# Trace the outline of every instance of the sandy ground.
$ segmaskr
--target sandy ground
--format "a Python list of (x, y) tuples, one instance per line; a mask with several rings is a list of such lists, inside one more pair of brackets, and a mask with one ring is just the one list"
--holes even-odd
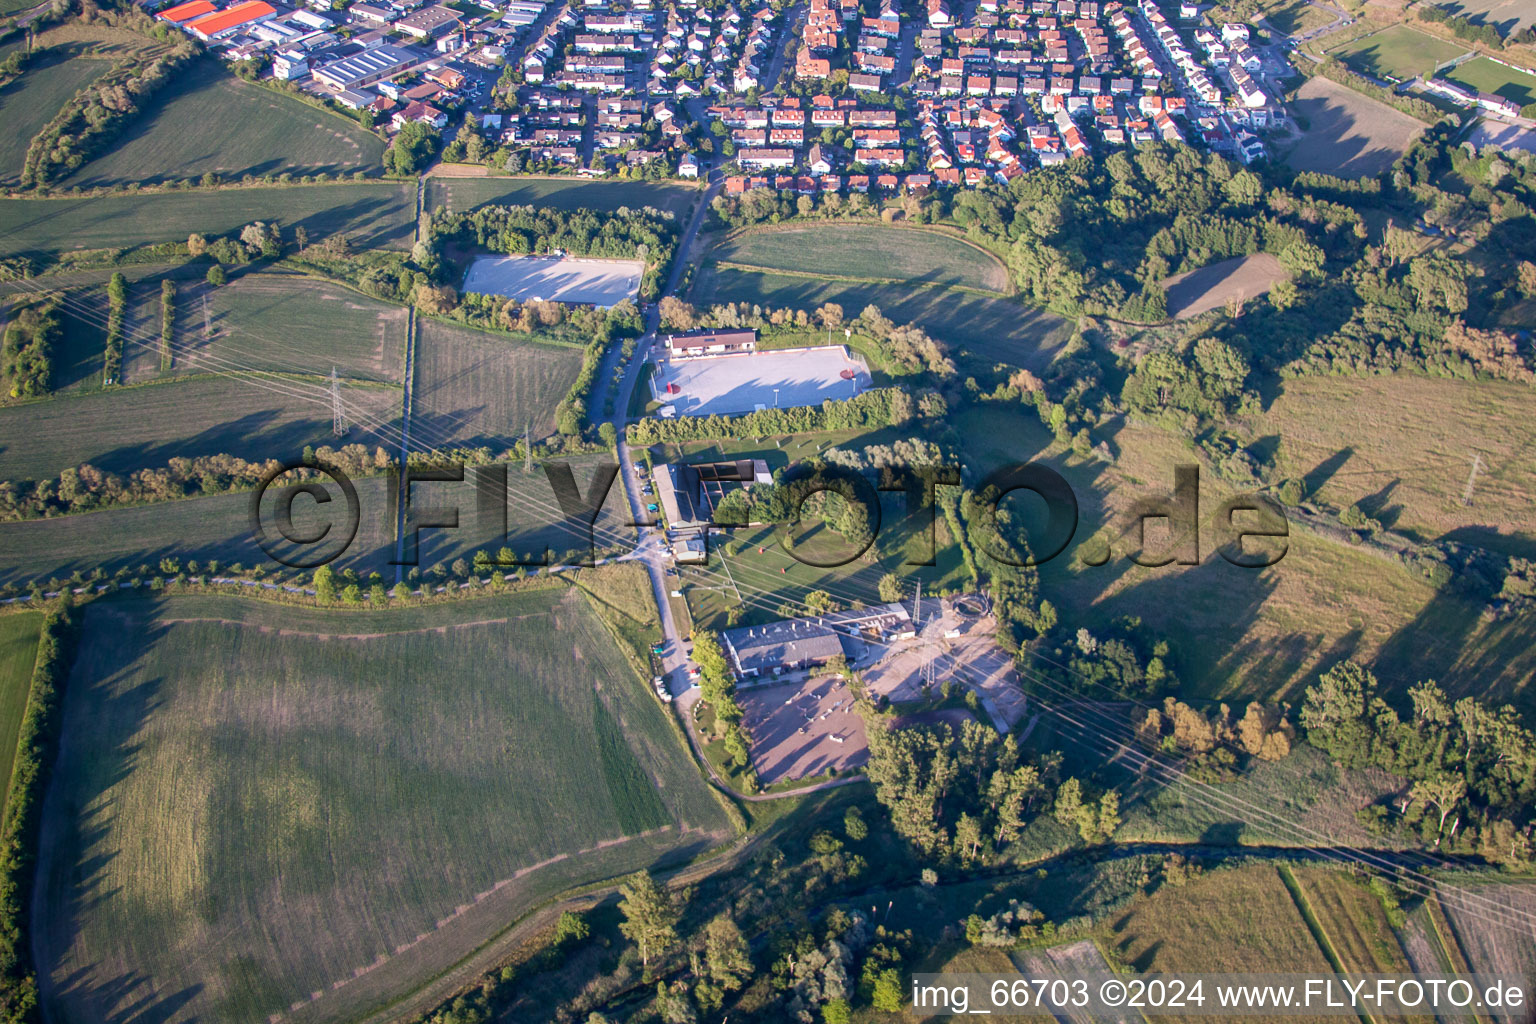
[[(871, 374), (863, 361), (839, 346), (674, 360), (662, 359), (652, 380), (653, 394), (683, 415), (750, 413), (759, 407), (818, 405), (826, 399), (848, 399), (872, 386)], [(680, 390), (675, 396), (663, 393), (668, 384), (676, 384)], [(851, 370), (856, 375), (850, 380), (841, 378), (843, 370)]]
[(1266, 293), (1278, 282), (1290, 276), (1275, 257), (1266, 252), (1234, 258), (1164, 279), (1170, 313), (1177, 318), (1186, 318), (1226, 306), (1229, 301), (1245, 302)]
[(555, 258), (544, 256), (476, 256), (472, 262), (462, 283), (462, 291), (506, 296), (521, 301), (537, 299), (609, 308), (627, 298), (637, 297), (644, 264), (635, 260), (574, 258)]
[(862, 719), (853, 711), (853, 696), (842, 679), (823, 676), (799, 682), (738, 689), (737, 696), (744, 710), (743, 724), (752, 738), (751, 760), (763, 785), (821, 775), (826, 772), (864, 765), (868, 758), (867, 742)]
[(1292, 115), (1308, 124), (1301, 141), (1282, 157), (1295, 170), (1327, 173), (1353, 178), (1377, 174), (1391, 166), (1426, 126), (1408, 115), (1321, 76), (1310, 79), (1300, 87), (1291, 108)]

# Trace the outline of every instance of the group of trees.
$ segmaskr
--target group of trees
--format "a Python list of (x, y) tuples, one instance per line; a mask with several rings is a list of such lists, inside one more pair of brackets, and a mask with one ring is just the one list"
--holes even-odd
[(92, 84), (79, 91), (32, 140), (27, 151), (20, 179), (23, 186), (42, 188), (76, 170), (108, 144), (139, 111), (142, 104), (197, 57), (202, 48), (190, 38), (183, 38), (168, 51), (153, 57), (135, 56), (119, 63)]
[(58, 733), (58, 705), (69, 668), (68, 658), (73, 626), (70, 609), (66, 603), (49, 611), (44, 622), (24, 713), (17, 736), (16, 753), (0, 823), (0, 1022), (19, 1024), (35, 1020), (38, 1009), (37, 985), (31, 957), (28, 915), (43, 800)]
[(1226, 778), (1239, 767), (1239, 755), (1267, 761), (1281, 760), (1290, 753), (1297, 734), (1283, 706), (1267, 706), (1250, 701), (1242, 718), (1235, 718), (1231, 709), (1224, 703), (1212, 712), (1203, 712), (1173, 697), (1166, 697), (1161, 708), (1148, 708), (1134, 715), (1137, 739), (1152, 749), (1192, 758), (1194, 772), (1203, 777)]
[(740, 772), (749, 791), (757, 788), (756, 776), (749, 759), (749, 738), (741, 726), (744, 711), (735, 696), (735, 679), (717, 635), (709, 631), (696, 631), (693, 636), (693, 660), (700, 669), (700, 697), (714, 713), (716, 735), (722, 738), (733, 768)]
[(61, 336), (58, 296), (44, 296), (39, 298), (17, 299), (11, 307), (0, 350), (0, 378), (4, 380), (5, 393), (12, 398), (36, 397), (46, 394), (51, 386), (53, 346)]
[(881, 805), (889, 812), (893, 829), (927, 859), (968, 864), (991, 862), (1013, 844), (1038, 814), (1051, 808), (1060, 779), (1060, 757), (1054, 754), (1031, 760), (1023, 755), (1012, 735), (1001, 737), (992, 728), (967, 717), (958, 731), (947, 725), (892, 728), (886, 717), (860, 704), (867, 721), (869, 756), (866, 774)]
[(383, 161), (386, 173), (403, 177), (409, 177), (418, 174), (430, 161), (437, 152), (441, 140), (437, 130), (430, 125), (419, 121), (409, 121), (402, 127), (384, 153)]
[(1492, 862), (1523, 870), (1533, 863), (1531, 814), (1536, 797), (1536, 737), (1510, 705), (1495, 708), (1471, 696), (1452, 701), (1434, 681), (1422, 681), (1408, 690), (1412, 712), (1405, 718), (1380, 695), (1377, 677), (1356, 662), (1342, 662), (1307, 689), (1299, 716), (1307, 741), (1348, 767), (1380, 767), (1409, 779), (1409, 789), (1386, 805), (1371, 809), (1371, 823), (1414, 833), (1437, 847), (1478, 854)]
[(818, 406), (768, 408), (736, 416), (709, 415), (700, 417), (642, 418), (630, 427), (628, 436), (631, 444), (644, 445), (706, 439), (763, 437), (783, 434), (875, 429), (888, 426), (900, 427), (910, 422), (920, 411), (910, 392), (901, 387), (873, 388), (849, 399), (825, 400)]
[(120, 270), (112, 274), (106, 288), (108, 303), (107, 328), (104, 349), (104, 382), (116, 383), (121, 373), (124, 322), (128, 297), (128, 286), (126, 278)]

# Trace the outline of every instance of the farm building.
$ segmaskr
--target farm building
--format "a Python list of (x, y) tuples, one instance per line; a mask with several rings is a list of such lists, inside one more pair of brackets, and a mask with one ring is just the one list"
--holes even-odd
[(681, 358), (716, 355), (748, 353), (756, 350), (757, 332), (753, 329), (728, 329), (724, 330), (704, 330), (666, 336), (666, 344), (669, 354), (674, 358)]
[(694, 529), (707, 525), (709, 521), (709, 515), (703, 504), (698, 473), (694, 467), (683, 464), (662, 463), (655, 466), (653, 473), (659, 503), (665, 516), (668, 528), (674, 530)]

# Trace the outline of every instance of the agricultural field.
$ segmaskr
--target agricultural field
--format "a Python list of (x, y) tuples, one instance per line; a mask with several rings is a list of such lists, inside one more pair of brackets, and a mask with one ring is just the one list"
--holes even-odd
[[(1391, 560), (1292, 525), (1282, 559), (1263, 570), (1234, 567), (1219, 556), (1216, 512), (1232, 490), (1210, 473), (1201, 473), (1201, 565), (1147, 568), (1128, 561), (1134, 538), (1123, 536), (1126, 515), (1137, 499), (1170, 493), (1176, 465), (1197, 462), (1182, 440), (1153, 426), (1123, 426), (1109, 441), (1119, 456), (1112, 466), (1062, 450), (1030, 410), (978, 409), (961, 413), (957, 426), (966, 438), (965, 457), (978, 474), (1010, 462), (1040, 461), (1063, 475), (1077, 496), (1080, 519), (1073, 543), (1040, 571), (1044, 595), (1091, 630), (1105, 628), (1124, 615), (1141, 617), (1152, 634), (1169, 639), (1184, 696), (1229, 702), (1252, 699), (1297, 701), (1319, 672), (1347, 656), (1372, 661), (1387, 690), (1401, 692), (1422, 679), (1435, 678), (1450, 692), (1529, 706), (1536, 697), (1529, 684), (1536, 660), (1529, 648), (1536, 639), (1536, 625), (1520, 620), (1485, 622), (1481, 602), (1450, 589), (1439, 592)], [(1088, 566), (1081, 556), (1100, 551), (1109, 542), (1113, 556), (1102, 566)], [(1148, 544), (1156, 550), (1164, 534), (1153, 525)]]
[(508, 449), (530, 428), (537, 439), (552, 431), (556, 406), (564, 398), (581, 365), (581, 351), (574, 347), (529, 342), (423, 318), (419, 323), (411, 429), (413, 441), (424, 447), (483, 446)]
[(1071, 335), (1071, 325), (1053, 314), (1025, 307), (1011, 300), (981, 296), (945, 288), (909, 288), (905, 286), (836, 281), (704, 265), (698, 276), (690, 301), (700, 306), (729, 301), (811, 310), (829, 302), (841, 304), (847, 317), (857, 316), (868, 304), (876, 304), (888, 318), (899, 324), (915, 322), (957, 351), (957, 363), (969, 358), (989, 368), (998, 362), (1039, 369), (1049, 362)]
[(304, 609), (222, 597), (124, 600), (91, 607), (62, 713), (61, 758), (44, 811), (34, 925), (42, 998), (60, 1023), (102, 1020), (131, 1007), (167, 1024), (195, 1020), (262, 1020), (277, 1014), (307, 1021), (351, 1020), (439, 975), (535, 903), (571, 886), (691, 856), (729, 837), (729, 822), (663, 710), (640, 682), (581, 590), (558, 585), (499, 598), (371, 612)]
[(607, 310), (625, 300), (633, 302), (637, 299), (644, 266), (644, 261), (541, 255), (476, 255), (471, 261), (461, 286), (461, 291), (502, 296), (524, 302), (538, 300), (577, 304), (590, 304)]
[[(251, 493), (241, 492), (97, 511), (54, 518), (0, 523), (0, 584), (26, 584), (98, 569), (111, 573), (123, 568), (133, 575), (154, 573), (163, 558), (241, 566), (286, 570), (267, 558), (253, 536), (250, 519)], [(375, 571), (388, 574), (393, 583), (394, 523), (389, 513), (385, 476), (353, 480), (358, 495), (359, 519), (356, 537), (333, 565), (337, 570), (352, 568), (365, 575)], [(322, 507), (303, 499), (293, 505), (295, 527), (312, 535), (328, 523), (339, 531), (345, 524), (340, 492), (335, 489), (333, 504)]]
[(26, 711), (43, 619), (42, 612), (11, 612), (0, 615), (0, 813), (4, 808), (22, 719)]
[(529, 205), (565, 210), (584, 208), (600, 211), (651, 206), (683, 218), (699, 195), (698, 187), (679, 183), (611, 182), (582, 181), (569, 178), (487, 177), (458, 177), (434, 176), (426, 180), (426, 208), (430, 211), (441, 209), (462, 212), (484, 205)]
[(1305, 126), (1302, 139), (1291, 146), (1284, 156), (1285, 162), (1298, 171), (1312, 171), (1353, 178), (1379, 174), (1397, 160), (1426, 126), (1417, 119), (1319, 75), (1308, 80), (1298, 90), (1291, 111)]
[[(327, 384), (246, 374), (227, 374), (58, 397), (0, 408), (0, 480), (35, 480), (55, 477), (64, 469), (88, 463), (106, 471), (127, 474), (142, 468), (159, 468), (177, 456), (228, 454), (250, 460), (270, 458), (297, 459), (304, 445), (336, 444)], [(344, 442), (397, 447), (401, 400), (398, 388), (344, 382), (342, 396), (352, 427)]]
[[(1334, 868), (1315, 866), (1299, 866), (1287, 868), (1325, 940), (1344, 971), (1353, 974), (1410, 973), (1411, 967), (1380, 902), (1361, 882)], [(1424, 1024), (1433, 1024), (1434, 1016), (1413, 1018)]]
[(1338, 57), (1357, 71), (1376, 78), (1391, 81), (1405, 81), (1432, 71), (1436, 67), (1468, 51), (1467, 47), (1441, 40), (1403, 24), (1397, 24), (1351, 41), (1329, 51), (1331, 56)]
[(1529, 0), (1457, 0), (1444, 6), (1456, 14), (1464, 15), (1477, 24), (1490, 24), (1496, 27), (1507, 37), (1513, 35), (1522, 28), (1536, 23), (1536, 4)]
[(336, 234), (347, 234), (355, 248), (409, 248), (414, 230), (414, 192), (408, 184), (379, 182), (298, 186), (279, 186), (47, 199), (0, 199), (0, 256), (123, 247), (184, 240), (193, 232), (215, 235), (232, 233), (255, 220), (277, 222), (287, 232), (302, 225), (315, 243)]
[(1477, 91), (1496, 94), (1523, 107), (1536, 102), (1536, 74), (1515, 69), (1485, 57), (1477, 57), (1456, 66), (1443, 77)]
[(1288, 35), (1301, 35), (1330, 24), (1335, 20), (1335, 16), (1323, 9), (1314, 6), (1307, 0), (1280, 0), (1282, 1), (1266, 8), (1263, 12), (1263, 18), (1280, 31)]
[(174, 179), (197, 179), (209, 171), (231, 181), (249, 173), (256, 175), (290, 173), (296, 175), (381, 170), (384, 141), (344, 117), (236, 78), (216, 61), (207, 60), (182, 73), (176, 87), (162, 90), (107, 152), (86, 164), (62, 183), (90, 188), (128, 182), (152, 184)]
[(1259, 253), (1250, 256), (1238, 257), (1172, 276), (1160, 283), (1167, 293), (1169, 314), (1180, 319), (1194, 317), (1214, 309), (1224, 308), (1233, 302), (1242, 303), (1267, 293), (1274, 285), (1290, 276), (1275, 257), (1267, 253)]
[(0, 185), (13, 186), (18, 183), (27, 150), (32, 139), (77, 91), (93, 81), (110, 68), (110, 62), (79, 56), (73, 47), (61, 47), (36, 58), (20, 78), (0, 90), (0, 123), (6, 124), (6, 131), (0, 134)]
[(819, 225), (748, 230), (721, 241), (708, 255), (716, 261), (766, 270), (878, 281), (898, 281), (911, 285), (964, 287), (1006, 295), (1010, 288), (1007, 270), (997, 257), (961, 239), (936, 231), (857, 223), (830, 223)]
[[(1536, 910), (1536, 887), (1529, 883), (1492, 884), (1457, 877), (1453, 883), (1437, 886), (1438, 899), (1451, 933), (1443, 939), (1454, 944), (1474, 972), (1504, 975), (1528, 975), (1536, 955), (1536, 940), (1528, 926), (1521, 926)], [(1496, 1024), (1520, 1024), (1519, 1014), (1508, 1013), (1492, 1017)]]

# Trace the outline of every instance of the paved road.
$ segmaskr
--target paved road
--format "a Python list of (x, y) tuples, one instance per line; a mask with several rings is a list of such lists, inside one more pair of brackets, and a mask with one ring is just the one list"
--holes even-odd
[[(643, 366), (655, 341), (659, 323), (659, 301), (648, 306), (645, 316), (645, 334), (640, 338), (626, 367), (614, 404), (614, 412), (610, 420), (617, 432), (621, 477), (632, 516), (640, 534), (633, 555), (646, 565), (660, 617), (663, 635), (662, 674), (671, 693), (681, 695), (690, 688), (686, 670), (687, 653), (671, 610), (668, 592), (666, 537), (660, 527), (648, 525), (651, 515), (645, 512), (639, 472), (627, 446), (627, 410)], [(710, 203), (722, 188), (723, 178), (716, 172), (708, 172), (710, 180), (681, 237), (671, 273), (661, 295), (672, 295), (677, 290), (688, 262), (689, 251), (707, 214)]]

